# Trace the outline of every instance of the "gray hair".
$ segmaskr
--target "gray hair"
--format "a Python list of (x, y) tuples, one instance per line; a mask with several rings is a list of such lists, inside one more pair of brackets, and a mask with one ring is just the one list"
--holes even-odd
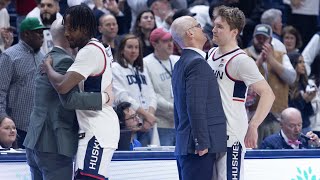
[(192, 17), (188, 16), (183, 16), (174, 20), (170, 28), (170, 32), (174, 41), (182, 48), (186, 47), (185, 46), (184, 38), (185, 36), (185, 32), (195, 24), (191, 23), (196, 20)]
[(278, 17), (282, 17), (282, 12), (280, 10), (272, 8), (273, 9), (270, 9), (266, 11), (261, 15), (261, 19), (260, 20), (262, 24), (267, 24), (271, 26), (272, 26), (275, 21)]

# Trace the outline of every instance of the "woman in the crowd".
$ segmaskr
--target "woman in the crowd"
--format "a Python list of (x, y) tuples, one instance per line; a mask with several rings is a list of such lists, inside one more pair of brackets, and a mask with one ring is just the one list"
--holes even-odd
[(308, 83), (308, 79), (304, 64), (304, 60), (302, 55), (300, 53), (296, 52), (287, 53), (291, 62), (297, 73), (297, 76), (295, 81), (291, 86), (290, 84), (289, 95), (289, 107), (294, 107), (301, 111), (302, 118), (303, 122), (302, 127), (302, 131), (305, 133), (311, 130), (310, 127), (310, 118), (314, 113), (311, 103), (312, 99), (316, 96), (316, 91), (312, 91), (310, 90), (310, 86)]
[(320, 56), (319, 54), (311, 65), (311, 70), (310, 79), (313, 80), (317, 90), (317, 94), (314, 99), (313, 98), (311, 102), (314, 112), (315, 112), (314, 116), (310, 117), (311, 124), (310, 126), (312, 131), (320, 137)]
[(133, 29), (133, 34), (140, 38), (141, 42), (142, 42), (143, 56), (144, 57), (152, 53), (153, 53), (154, 50), (149, 40), (150, 35), (153, 29), (154, 30), (156, 27), (155, 16), (152, 10), (146, 10), (144, 11), (143, 11), (138, 15), (135, 23)]
[(302, 47), (302, 39), (300, 34), (298, 30), (292, 26), (287, 26), (283, 28), (282, 32), (282, 36), (283, 42), (286, 48), (287, 52), (287, 53), (294, 52), (299, 52), (300, 50), (298, 49)]
[(156, 97), (148, 72), (144, 69), (142, 51), (142, 44), (140, 40), (137, 36), (131, 34), (127, 34), (122, 40), (119, 46), (118, 51), (116, 55), (116, 61), (113, 65), (113, 89), (116, 97), (115, 104), (118, 104), (122, 102), (127, 102), (131, 103), (132, 107), (143, 120), (142, 130), (137, 133), (138, 139), (142, 144), (144, 146), (151, 144), (152, 128), (156, 120), (154, 115), (156, 108), (157, 104)]
[(12, 119), (11, 119), (8, 117), (4, 117), (0, 119), (0, 149), (7, 148), (12, 148), (16, 149), (18, 148), (17, 141), (17, 132), (15, 124)]

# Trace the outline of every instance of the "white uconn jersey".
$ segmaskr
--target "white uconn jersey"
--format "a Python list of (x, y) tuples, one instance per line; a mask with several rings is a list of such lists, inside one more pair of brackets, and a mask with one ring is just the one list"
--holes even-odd
[[(78, 61), (82, 61), (81, 66), (77, 66), (76, 72), (82, 72), (86, 80), (80, 85), (80, 89), (85, 92), (103, 92), (112, 82), (112, 74), (111, 65), (113, 58), (110, 47), (106, 48), (99, 42), (95, 40), (91, 40), (85, 47), (80, 50), (76, 58), (75, 63)], [(120, 130), (117, 116), (112, 107), (106, 104), (102, 104), (102, 110), (76, 110), (79, 126), (80, 132), (86, 132), (86, 134), (92, 134), (96, 137), (100, 144), (104, 148), (117, 148), (119, 138)]]
[(241, 56), (247, 54), (239, 48), (238, 48), (223, 55), (217, 55), (218, 48), (212, 48), (209, 52), (209, 57), (207, 61), (210, 66), (213, 70), (218, 82), (222, 101), (224, 111), (227, 118), (227, 135), (235, 137), (245, 148), (244, 142), (244, 138), (248, 127), (248, 120), (245, 107), (245, 103), (247, 91), (247, 87), (244, 82), (236, 79), (230, 75), (227, 70), (229, 63), (237, 58), (241, 58)]

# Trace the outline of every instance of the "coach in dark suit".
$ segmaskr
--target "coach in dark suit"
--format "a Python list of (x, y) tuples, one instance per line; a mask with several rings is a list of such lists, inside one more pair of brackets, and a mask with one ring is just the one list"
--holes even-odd
[(176, 143), (175, 154), (177, 158), (178, 167), (180, 179), (185, 180), (211, 180), (213, 172), (213, 167), (215, 160), (216, 153), (226, 151), (227, 144), (226, 127), (226, 118), (223, 111), (219, 89), (216, 79), (211, 69), (205, 60), (205, 54), (202, 50), (203, 46), (207, 40), (199, 23), (193, 18), (186, 15), (175, 20), (171, 26), (171, 32), (173, 38), (179, 46), (183, 49), (181, 57), (174, 67), (172, 78), (174, 101), (174, 116), (176, 133)]
[(305, 135), (302, 134), (302, 119), (300, 111), (298, 109), (290, 107), (282, 111), (281, 115), (281, 119), (280, 123), (281, 127), (281, 131), (279, 133), (273, 134), (269, 136), (264, 139), (259, 147), (261, 149), (302, 149), (319, 148), (320, 146), (320, 140), (318, 136), (314, 133), (310, 131)]
[[(102, 93), (80, 93), (77, 87), (65, 95), (59, 95), (52, 86), (46, 75), (42, 75), (38, 72), (35, 82), (35, 89), (34, 107), (31, 114), (29, 128), (23, 145), (26, 147), (27, 160), (28, 166), (29, 164), (33, 180), (43, 179), (47, 180), (60, 179), (72, 179), (73, 169), (73, 158), (77, 151), (78, 145), (78, 124), (75, 111), (74, 109), (89, 109), (102, 110)], [(73, 62), (72, 57), (67, 53), (68, 43), (64, 36), (64, 30), (61, 24), (63, 20), (59, 19), (51, 25), (51, 32), (55, 46), (49, 54), (50, 54), (53, 60), (53, 66), (56, 71), (64, 75)]]

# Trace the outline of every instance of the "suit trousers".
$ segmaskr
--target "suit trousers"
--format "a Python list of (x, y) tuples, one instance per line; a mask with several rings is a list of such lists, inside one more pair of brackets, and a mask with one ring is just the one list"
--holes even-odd
[(198, 154), (193, 154), (183, 155), (177, 156), (177, 162), (179, 175), (179, 179), (182, 180), (212, 180), (213, 174), (213, 166), (215, 162), (216, 158), (216, 153), (208, 153), (200, 157)]
[(73, 158), (58, 154), (54, 153), (41, 152), (27, 148), (26, 150), (27, 162), (30, 168), (30, 169), (32, 180), (58, 180), (56, 179), (63, 180), (72, 180), (73, 176)]

